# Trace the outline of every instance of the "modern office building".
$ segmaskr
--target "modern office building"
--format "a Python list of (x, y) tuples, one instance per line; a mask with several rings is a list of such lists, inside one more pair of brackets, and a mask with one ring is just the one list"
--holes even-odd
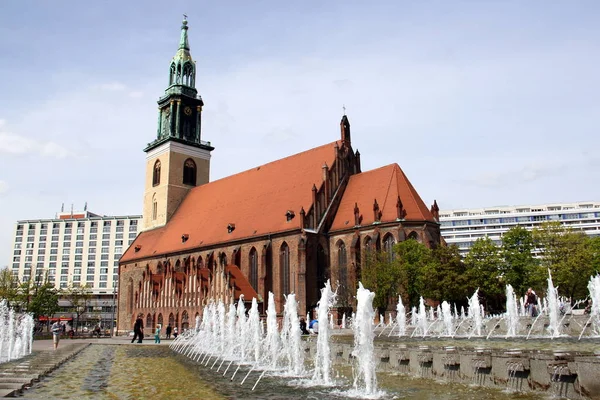
[(497, 245), (501, 244), (502, 235), (514, 226), (519, 225), (527, 229), (533, 229), (548, 221), (557, 221), (571, 229), (584, 232), (591, 236), (600, 236), (600, 202), (583, 202), (579, 203), (564, 203), (537, 205), (513, 206), (502, 206), (474, 209), (460, 209), (440, 211), (441, 233), (447, 244), (456, 244), (463, 255), (467, 253), (476, 240), (483, 237), (490, 237)]
[[(52, 283), (59, 289), (65, 289), (71, 284), (75, 286), (87, 285), (93, 296), (83, 319), (92, 319), (106, 326), (111, 326), (112, 316), (118, 278), (118, 261), (122, 254), (137, 236), (141, 216), (102, 216), (86, 210), (82, 212), (61, 212), (52, 219), (37, 219), (16, 221), (10, 266), (14, 275), (22, 282), (33, 280), (40, 282), (47, 280)], [(59, 304), (67, 311), (68, 305), (62, 299)]]

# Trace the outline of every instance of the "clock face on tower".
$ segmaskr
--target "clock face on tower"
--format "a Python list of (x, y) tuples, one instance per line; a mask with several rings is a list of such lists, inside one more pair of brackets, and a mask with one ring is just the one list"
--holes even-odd
[(192, 113), (192, 109), (189, 107), (185, 107), (184, 109), (184, 113), (188, 116), (190, 116)]

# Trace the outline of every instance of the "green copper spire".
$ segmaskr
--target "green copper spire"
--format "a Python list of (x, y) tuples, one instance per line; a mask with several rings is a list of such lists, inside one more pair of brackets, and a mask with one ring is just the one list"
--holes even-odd
[(195, 89), (195, 63), (192, 58), (190, 52), (190, 48), (188, 38), (188, 25), (187, 16), (184, 15), (184, 18), (182, 22), (179, 47), (171, 62), (169, 80), (169, 87), (176, 85)]
[(189, 51), (189, 45), (187, 31), (188, 30), (187, 23), (187, 17), (184, 13), (184, 18), (182, 22), (181, 31), (180, 42), (179, 49), (184, 49)]

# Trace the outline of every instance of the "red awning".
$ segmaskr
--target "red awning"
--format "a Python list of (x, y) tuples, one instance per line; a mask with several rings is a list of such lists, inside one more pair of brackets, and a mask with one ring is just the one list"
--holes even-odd
[(41, 322), (50, 320), (52, 322), (59, 320), (60, 321), (71, 321), (74, 319), (71, 317), (62, 317), (56, 318), (58, 317), (53, 317), (49, 318), (45, 316), (40, 316), (37, 320)]

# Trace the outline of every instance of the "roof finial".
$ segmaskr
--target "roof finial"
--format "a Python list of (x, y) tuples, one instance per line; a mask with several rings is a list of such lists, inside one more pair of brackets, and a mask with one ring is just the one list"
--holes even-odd
[(344, 103), (342, 109), (343, 107), (343, 115), (346, 115), (346, 108)]
[(189, 50), (188, 36), (187, 33), (188, 27), (187, 25), (188, 23), (186, 14), (183, 14), (184, 20), (183, 18), (181, 29), (180, 44), (179, 49)]

